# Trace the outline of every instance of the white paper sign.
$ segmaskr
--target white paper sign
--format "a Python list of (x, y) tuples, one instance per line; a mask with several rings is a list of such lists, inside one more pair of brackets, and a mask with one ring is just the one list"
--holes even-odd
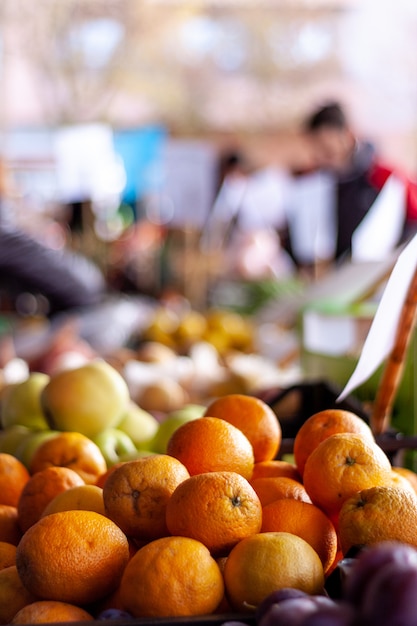
[(375, 316), (365, 342), (357, 365), (344, 389), (337, 400), (341, 401), (355, 389), (367, 380), (377, 369), (389, 355), (393, 348), (400, 316), (417, 264), (417, 235), (415, 235), (400, 255), (394, 267), (384, 291)]

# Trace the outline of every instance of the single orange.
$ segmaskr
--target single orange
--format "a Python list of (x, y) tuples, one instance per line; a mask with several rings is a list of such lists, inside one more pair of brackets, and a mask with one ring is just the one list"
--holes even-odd
[(67, 467), (55, 467), (51, 466), (32, 475), (22, 491), (17, 507), (18, 511), (18, 519), (21, 530), (24, 532), (31, 526), (40, 519), (45, 508), (57, 494), (77, 485), (85, 485), (84, 481), (77, 472)]
[(95, 485), (90, 485), (82, 484), (68, 489), (56, 495), (43, 510), (42, 517), (57, 512), (69, 510), (86, 510), (93, 511), (105, 516), (103, 493), (103, 489)]
[(399, 472), (395, 471), (394, 472), (393, 468), (385, 480), (384, 478), (384, 486), (390, 486), (399, 488), (404, 489), (410, 492), (415, 495), (416, 493), (413, 486), (410, 481), (406, 476)]
[(5, 568), (16, 564), (16, 545), (6, 542), (0, 541), (0, 570)]
[(25, 606), (33, 602), (37, 599), (26, 587), (23, 583), (17, 571), (16, 564), (0, 570), (0, 624), (9, 624), (17, 612)]
[(176, 488), (168, 502), (166, 510), (166, 521), (169, 532), (173, 535), (189, 537), (199, 540), (215, 555), (227, 553), (237, 542), (244, 538), (260, 531), (262, 520), (262, 509), (260, 501), (256, 493), (247, 480), (235, 472), (210, 472), (193, 476), (183, 482)]
[(91, 621), (94, 619), (92, 615), (80, 607), (67, 603), (56, 601), (43, 600), (34, 602), (24, 607), (18, 611), (10, 623), (13, 624), (36, 624), (70, 622), (78, 622)]
[(376, 443), (361, 435), (349, 433), (339, 433), (331, 436), (321, 442), (308, 458), (305, 467), (303, 478), (305, 488), (311, 498), (312, 502), (332, 517), (337, 515), (345, 500), (361, 490), (382, 484), (389, 479), (391, 472), (391, 464), (385, 453)]
[(299, 482), (293, 479), (285, 477), (260, 477), (250, 481), (251, 484), (258, 496), (263, 507), (278, 499), (288, 498), (299, 500), (304, 502), (311, 503), (311, 499), (304, 486)]
[(253, 474), (254, 458), (252, 445), (242, 431), (225, 420), (214, 417), (201, 417), (181, 425), (173, 434), (168, 442), (167, 453), (181, 461), (187, 468), (191, 475), (216, 471), (235, 471), (249, 480)]
[(293, 534), (284, 532), (268, 532), (253, 535), (239, 542), (231, 551), (226, 561), (224, 569), (224, 577), (227, 595), (234, 609), (238, 611), (252, 611), (273, 591), (288, 587), (299, 589), (309, 594), (318, 594), (323, 592), (324, 576), (322, 564), (319, 557), (313, 548), (303, 539)]
[(0, 504), (12, 506), (16, 507), (21, 493), (30, 476), (28, 471), (22, 462), (10, 454), (4, 453), (0, 453)]
[(252, 479), (264, 477), (283, 477), (290, 478), (299, 482), (302, 482), (301, 476), (296, 466), (290, 462), (278, 459), (273, 459), (275, 460), (263, 461), (255, 463), (252, 476)]
[(159, 538), (168, 534), (165, 517), (167, 504), (176, 487), (190, 476), (185, 466), (179, 460), (167, 455), (154, 455), (127, 462), (120, 466), (107, 478), (103, 488), (103, 496), (106, 515), (111, 519), (130, 537), (147, 540)]
[(225, 420), (237, 427), (246, 435), (253, 447), (255, 462), (270, 460), (275, 458), (279, 450), (282, 437), (281, 427), (278, 419), (271, 407), (259, 398), (250, 395), (238, 394), (229, 394), (218, 398), (209, 404), (205, 413), (206, 416), (217, 417)]
[(400, 466), (394, 466), (393, 465), (392, 470), (405, 478), (409, 481), (413, 488), (416, 493), (417, 493), (417, 473), (408, 468)]
[(64, 511), (43, 517), (25, 532), (17, 548), (16, 564), (19, 575), (25, 587), (39, 599), (54, 600), (80, 605), (90, 604), (104, 597), (116, 589), (119, 584), (124, 569), (129, 559), (129, 548), (127, 538), (117, 525), (106, 517), (91, 511)]
[(363, 419), (354, 413), (349, 411), (338, 409), (327, 409), (314, 414), (305, 421), (296, 434), (294, 441), (294, 456), (297, 467), (301, 475), (303, 475), (306, 461), (311, 452), (324, 440), (330, 436), (339, 433), (353, 433), (360, 434), (371, 440), (375, 440), (370, 428)]
[(317, 553), (322, 562), (325, 575), (333, 563), (337, 553), (338, 541), (336, 530), (329, 518), (315, 505), (294, 499), (281, 499), (273, 502), (263, 508), (262, 519), (262, 532), (288, 532), (297, 535), (309, 543)]
[(105, 482), (110, 474), (114, 471), (121, 465), (127, 461), (123, 461), (116, 463), (108, 468), (104, 473), (99, 475), (95, 483), (94, 484), (99, 487), (103, 488)]
[(4, 541), (16, 545), (19, 543), (22, 533), (18, 521), (18, 512), (17, 507), (6, 505), (0, 505), (0, 541)]
[(135, 617), (161, 617), (172, 618), (186, 616), (196, 616), (210, 614), (215, 610), (223, 598), (224, 590), (223, 578), (219, 566), (206, 547), (199, 541), (186, 537), (165, 537), (153, 541), (141, 548), (129, 562), (124, 572), (120, 587), (121, 599), (126, 609)]
[(97, 445), (91, 440), (83, 434), (76, 432), (62, 432), (52, 438), (46, 441), (39, 446), (32, 457), (30, 472), (33, 474), (51, 466), (59, 466), (68, 467), (78, 473), (87, 484), (94, 484), (99, 476), (107, 470), (107, 465), (103, 455)]
[(370, 545), (384, 541), (400, 541), (417, 547), (417, 496), (408, 491), (394, 487), (379, 486), (362, 490), (346, 500), (340, 512), (338, 530), (342, 550), (345, 555), (351, 547)]

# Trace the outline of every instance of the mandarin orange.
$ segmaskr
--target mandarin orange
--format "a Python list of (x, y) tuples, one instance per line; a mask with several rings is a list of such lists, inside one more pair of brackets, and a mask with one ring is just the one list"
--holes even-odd
[(5, 568), (16, 564), (16, 545), (6, 542), (0, 541), (0, 570)]
[(311, 452), (324, 440), (333, 434), (342, 433), (353, 433), (360, 434), (373, 441), (374, 439), (372, 432), (366, 422), (353, 412), (339, 409), (327, 409), (316, 413), (309, 417), (302, 425), (295, 436), (294, 443), (294, 456), (297, 467), (301, 475), (303, 475), (306, 461)]
[(241, 394), (228, 394), (210, 402), (204, 415), (224, 419), (238, 428), (246, 435), (253, 447), (255, 462), (266, 461), (275, 458), (279, 450), (282, 436), (281, 427), (278, 418), (269, 405), (259, 398), (253, 396)]
[(70, 622), (80, 622), (91, 621), (94, 619), (92, 615), (82, 608), (71, 604), (57, 601), (37, 601), (27, 605), (17, 612), (10, 623), (13, 624), (36, 624)]
[(37, 599), (35, 595), (30, 592), (23, 583), (18, 573), (16, 565), (13, 565), (0, 570), (0, 624), (9, 624), (17, 612), (25, 606), (33, 602)]
[(6, 505), (0, 505), (0, 541), (3, 541), (17, 545), (20, 540), (22, 533), (18, 521), (18, 512), (17, 507)]
[(21, 493), (30, 476), (28, 471), (22, 462), (10, 454), (4, 453), (0, 453), (0, 504), (17, 507), (18, 502)]
[(25, 587), (39, 599), (54, 600), (80, 605), (90, 604), (104, 597), (116, 589), (129, 558), (129, 548), (127, 538), (117, 525), (105, 517), (93, 511), (61, 511), (44, 517), (26, 531), (17, 547), (16, 564), (19, 575)]
[(290, 478), (299, 482), (302, 482), (301, 476), (297, 468), (293, 463), (279, 459), (268, 460), (255, 463), (252, 476), (252, 480), (256, 478), (267, 477), (285, 477)]
[(389, 482), (391, 475), (391, 464), (385, 453), (376, 443), (365, 436), (351, 433), (341, 433), (330, 436), (320, 443), (307, 459), (303, 476), (304, 486), (313, 503), (323, 510), (333, 519), (339, 512), (345, 500), (361, 490), (383, 484), (385, 480)]
[(165, 537), (153, 541), (141, 548), (131, 559), (125, 569), (120, 586), (120, 595), (125, 608), (135, 617), (175, 617), (204, 615), (212, 613), (222, 600), (224, 592), (224, 582), (219, 566), (206, 547), (199, 541), (186, 537)]
[(125, 532), (127, 536), (148, 541), (167, 535), (168, 531), (166, 524), (166, 506), (172, 494), (179, 484), (189, 477), (189, 473), (185, 466), (177, 459), (168, 455), (155, 455), (124, 463), (108, 476), (103, 488), (103, 498), (106, 515), (116, 523)]
[(304, 502), (311, 503), (311, 499), (304, 486), (299, 482), (293, 479), (285, 477), (261, 477), (250, 480), (250, 483), (257, 494), (263, 507), (278, 499), (289, 498), (303, 501)]
[(219, 418), (207, 416), (195, 419), (180, 426), (173, 434), (168, 442), (167, 453), (182, 462), (187, 468), (191, 475), (215, 471), (232, 471), (240, 474), (248, 480), (252, 475), (254, 463), (253, 447), (248, 439), (241, 430), (224, 420)]
[(226, 553), (239, 541), (245, 537), (260, 531), (262, 520), (262, 508), (258, 496), (247, 480), (235, 472), (210, 472), (193, 476), (183, 482), (176, 488), (167, 504), (166, 513), (166, 521), (168, 529), (172, 535), (191, 537), (200, 541), (209, 549), (212, 554), (218, 555)]

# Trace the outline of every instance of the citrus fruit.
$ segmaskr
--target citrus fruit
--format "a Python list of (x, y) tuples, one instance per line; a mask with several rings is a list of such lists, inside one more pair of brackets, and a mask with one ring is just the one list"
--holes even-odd
[(417, 474), (413, 471), (412, 470), (405, 467), (399, 466), (393, 466), (392, 469), (395, 472), (404, 477), (409, 481), (413, 488), (416, 493), (417, 493)]
[(339, 433), (353, 433), (360, 434), (373, 441), (374, 439), (372, 432), (366, 422), (353, 412), (339, 409), (327, 409), (316, 413), (309, 417), (302, 425), (298, 431), (294, 439), (294, 456), (297, 467), (301, 475), (303, 475), (305, 464), (308, 457), (318, 444), (330, 436)]
[(0, 541), (0, 570), (10, 566), (15, 565), (16, 547), (15, 545), (7, 542)]
[(378, 486), (362, 490), (346, 500), (339, 514), (338, 531), (341, 547), (344, 554), (353, 546), (364, 546), (386, 541), (399, 541), (417, 547), (417, 497), (410, 492), (398, 488), (386, 486)]
[(32, 475), (24, 487), (19, 500), (17, 508), (18, 512), (18, 522), (23, 533), (38, 520), (39, 520), (45, 508), (56, 495), (68, 489), (77, 485), (84, 485), (84, 481), (78, 473), (67, 467), (55, 467), (51, 466)]
[(185, 466), (179, 460), (167, 455), (155, 455), (124, 463), (108, 476), (103, 488), (103, 496), (106, 515), (111, 519), (130, 537), (148, 540), (155, 539), (168, 534), (165, 517), (167, 503), (177, 486), (190, 476)]
[(80, 607), (67, 603), (56, 601), (40, 600), (27, 605), (18, 611), (10, 623), (13, 624), (38, 624), (49, 623), (76, 622), (93, 621), (93, 616), (85, 610)]
[(250, 480), (250, 483), (256, 492), (260, 500), (263, 507), (278, 499), (285, 498), (297, 499), (306, 502), (311, 503), (311, 499), (303, 485), (299, 482), (293, 479), (285, 477), (261, 477)]
[(290, 478), (299, 482), (302, 480), (297, 468), (293, 463), (278, 459), (268, 460), (255, 463), (252, 476), (252, 480), (256, 478), (271, 477), (283, 477)]
[(107, 465), (103, 455), (98, 446), (86, 436), (78, 432), (63, 432), (42, 443), (35, 452), (32, 458), (30, 470), (31, 474), (33, 474), (51, 466), (61, 466), (70, 468), (77, 472), (87, 484), (94, 484), (99, 476), (107, 470)]
[(102, 488), (95, 485), (89, 485), (84, 484), (72, 487), (56, 495), (43, 510), (42, 517), (57, 512), (69, 510), (85, 510), (94, 511), (102, 515), (105, 515), (103, 496)]
[(262, 532), (288, 532), (297, 535), (309, 543), (317, 553), (322, 562), (325, 575), (334, 562), (337, 552), (338, 540), (336, 531), (331, 521), (319, 508), (312, 504), (294, 499), (281, 499), (273, 502), (263, 508), (262, 517)]
[(129, 550), (127, 538), (117, 525), (106, 517), (91, 511), (64, 511), (43, 517), (26, 531), (18, 545), (16, 555), (16, 564), (19, 575), (25, 587), (39, 599), (55, 600), (83, 605), (100, 599), (116, 589), (129, 557)]
[(17, 545), (20, 540), (22, 533), (18, 521), (18, 512), (17, 507), (6, 505), (0, 505), (0, 541), (3, 541)]
[(226, 561), (224, 569), (224, 577), (227, 595), (234, 609), (240, 611), (254, 610), (269, 594), (278, 589), (292, 587), (310, 594), (317, 594), (323, 591), (324, 581), (323, 567), (319, 557), (313, 548), (303, 539), (293, 534), (285, 532), (267, 532), (253, 535), (239, 542), (231, 551)]
[(11, 566), (0, 570), (0, 624), (8, 624), (13, 618), (16, 613), (25, 606), (33, 602), (37, 599), (26, 587), (22, 582), (17, 570), (16, 565)]
[(223, 579), (219, 566), (206, 547), (199, 541), (186, 537), (164, 537), (149, 543), (140, 549), (129, 562), (123, 574), (120, 586), (120, 595), (125, 608), (135, 617), (163, 617), (196, 616), (212, 613), (222, 600), (224, 591)]
[(303, 480), (305, 488), (311, 498), (312, 502), (331, 516), (336, 516), (345, 500), (360, 490), (383, 484), (384, 480), (388, 480), (391, 473), (391, 465), (388, 458), (384, 452), (376, 443), (361, 435), (349, 433), (339, 433), (331, 436), (321, 442), (308, 458), (304, 470)]
[(278, 452), (281, 442), (282, 433), (278, 418), (269, 405), (257, 397), (241, 394), (228, 394), (215, 400), (208, 405), (205, 415), (224, 419), (238, 428), (243, 432), (252, 444), (255, 462), (264, 461), (274, 459)]
[(7, 453), (0, 453), (0, 504), (12, 506), (16, 507), (21, 493), (30, 476), (28, 471), (22, 462), (21, 462), (13, 456)]
[(166, 521), (168, 529), (172, 535), (191, 537), (200, 541), (215, 555), (227, 552), (239, 541), (245, 537), (260, 531), (262, 520), (262, 508), (258, 496), (247, 480), (235, 472), (210, 472), (193, 476), (184, 481), (176, 488), (168, 502), (166, 512)]
[(202, 417), (183, 424), (173, 434), (168, 443), (167, 453), (181, 461), (187, 468), (191, 475), (215, 471), (234, 471), (249, 479), (252, 475), (254, 463), (254, 457), (252, 445), (242, 431), (225, 420), (214, 417)]

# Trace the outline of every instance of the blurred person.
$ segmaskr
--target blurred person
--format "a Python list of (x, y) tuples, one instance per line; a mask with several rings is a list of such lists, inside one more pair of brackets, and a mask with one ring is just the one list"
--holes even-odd
[(13, 202), (9, 202), (14, 193), (4, 160), (0, 158), (0, 289), (15, 304), (21, 294), (30, 294), (36, 297), (41, 296), (46, 305), (46, 314), (51, 316), (56, 313), (81, 308), (98, 303), (106, 291), (105, 279), (99, 269), (88, 259), (65, 248), (55, 249), (43, 244), (30, 234), (18, 227), (10, 217)]
[(321, 107), (312, 113), (307, 119), (304, 125), (306, 137), (312, 150), (318, 176), (322, 176), (322, 192), (327, 198), (326, 202), (332, 204), (328, 212), (330, 216), (330, 229), (334, 229), (333, 255), (336, 260), (350, 258), (361, 260), (374, 260), (381, 258), (410, 236), (417, 228), (417, 183), (411, 180), (400, 170), (382, 161), (374, 145), (369, 141), (357, 136), (347, 118), (345, 112), (339, 103), (335, 102)]

